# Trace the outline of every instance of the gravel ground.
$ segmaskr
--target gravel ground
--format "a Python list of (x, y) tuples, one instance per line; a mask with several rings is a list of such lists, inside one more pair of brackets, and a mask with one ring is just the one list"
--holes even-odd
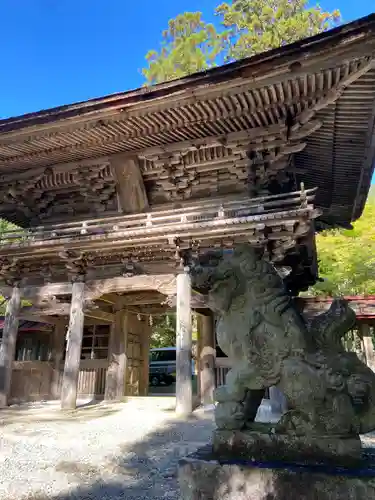
[(63, 414), (56, 405), (48, 404), (14, 408), (0, 411), (0, 425), (2, 432), (0, 439), (0, 500), (19, 500), (118, 499), (168, 499), (173, 500), (178, 498), (176, 467), (179, 458), (191, 452), (209, 441), (213, 427), (212, 412), (196, 411), (190, 419), (176, 419), (173, 410), (173, 398), (151, 398), (147, 400), (132, 401), (125, 404), (85, 406), (69, 415)]
[[(213, 412), (197, 410), (190, 419), (176, 419), (173, 411), (174, 399), (164, 397), (133, 400), (125, 404), (108, 405), (104, 404), (91, 405), (87, 404), (68, 415), (60, 411), (58, 405), (47, 403), (16, 407), (0, 411), (0, 500), (71, 500), (98, 499), (157, 500), (162, 499), (177, 500), (179, 496), (176, 471), (178, 459), (210, 441), (213, 428)], [(363, 445), (375, 447), (375, 436), (366, 435)]]

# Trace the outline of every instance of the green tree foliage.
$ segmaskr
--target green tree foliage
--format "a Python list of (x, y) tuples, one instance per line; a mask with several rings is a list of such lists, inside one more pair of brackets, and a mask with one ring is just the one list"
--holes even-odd
[(160, 52), (153, 50), (149, 51), (146, 56), (149, 67), (143, 70), (144, 75), (148, 83), (155, 83), (172, 80), (193, 73), (205, 70), (214, 65), (217, 56), (221, 50), (221, 38), (212, 24), (205, 23), (202, 19), (202, 13), (198, 12), (186, 12), (169, 21), (168, 29), (164, 31), (162, 35), (163, 39)]
[(325, 280), (311, 289), (310, 294), (331, 296), (346, 295), (375, 295), (375, 189), (373, 188), (369, 195), (364, 212), (361, 218), (355, 222), (353, 230), (344, 230), (326, 231), (317, 236), (317, 247), (319, 260), (320, 276)]
[(152, 348), (171, 347), (176, 345), (176, 329), (175, 325), (176, 321), (175, 314), (171, 313), (164, 316), (155, 316), (152, 330), (150, 346)]
[[(152, 348), (171, 347), (176, 345), (176, 317), (175, 313), (171, 313), (161, 316), (156, 316), (154, 320), (151, 337), (150, 347)], [(192, 337), (193, 341), (197, 341), (197, 318), (195, 314), (193, 314), (192, 323)]]
[(148, 84), (152, 84), (171, 80), (210, 68), (220, 61), (229, 62), (253, 55), (327, 30), (340, 22), (340, 12), (336, 10), (331, 13), (323, 11), (318, 5), (309, 7), (307, 0), (235, 0), (223, 3), (216, 8), (215, 13), (219, 20), (219, 28), (205, 22), (200, 12), (186, 12), (169, 21), (168, 29), (163, 32), (160, 51), (152, 50), (145, 56), (149, 66), (142, 71)]
[(225, 42), (226, 60), (237, 60), (278, 47), (327, 30), (339, 22), (341, 14), (336, 9), (333, 13), (323, 12), (319, 5), (308, 7), (307, 0), (235, 0), (230, 3), (223, 3), (215, 10), (222, 18), (222, 23), (228, 31), (222, 35)]

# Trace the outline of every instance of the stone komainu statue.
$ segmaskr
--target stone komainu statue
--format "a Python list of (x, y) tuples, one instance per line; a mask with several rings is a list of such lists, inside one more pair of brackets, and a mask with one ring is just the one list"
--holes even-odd
[(353, 353), (346, 352), (340, 340), (355, 324), (355, 314), (344, 300), (335, 300), (329, 311), (307, 323), (296, 308), (274, 266), (266, 261), (249, 245), (243, 245), (227, 256), (221, 252), (210, 252), (200, 257), (191, 267), (192, 284), (194, 289), (208, 293), (210, 307), (218, 314), (217, 333), (218, 344), (232, 362), (232, 367), (227, 376), (226, 385), (216, 390), (216, 422), (219, 429), (245, 429), (251, 427), (264, 394), (264, 390), (276, 385), (286, 396), (289, 409), (276, 427), (276, 432), (282, 433), (344, 436), (368, 432), (375, 429), (375, 374)]

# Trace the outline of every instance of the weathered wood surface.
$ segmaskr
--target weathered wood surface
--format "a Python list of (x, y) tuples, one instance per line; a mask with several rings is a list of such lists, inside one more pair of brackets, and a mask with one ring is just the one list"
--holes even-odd
[[(91, 398), (99, 400), (104, 399), (106, 377), (108, 366), (108, 359), (85, 359), (80, 361), (79, 369), (79, 373), (77, 385), (77, 398)], [(63, 364), (60, 368), (59, 388), (60, 394), (63, 382), (64, 370)]]
[(177, 296), (176, 319), (176, 414), (186, 415), (190, 414), (193, 410), (192, 375), (192, 325), (191, 302), (191, 280), (188, 272), (181, 272), (177, 277)]
[(215, 377), (215, 362), (216, 358), (215, 341), (214, 323), (212, 315), (207, 316), (199, 315), (198, 320), (198, 380), (201, 404), (208, 405), (214, 403)]
[[(11, 231), (2, 234), (0, 252), (4, 252), (8, 248), (14, 249), (16, 253), (24, 253), (28, 247), (33, 248), (33, 253), (41, 253), (56, 247), (61, 251), (70, 247), (75, 242), (79, 242), (79, 247), (75, 246), (81, 250), (85, 247), (101, 246), (101, 242), (108, 245), (110, 241), (112, 246), (118, 241), (127, 241), (131, 238), (132, 247), (136, 243), (158, 241), (162, 235), (165, 239), (170, 234), (195, 232), (215, 227), (217, 232), (221, 226), (233, 226), (240, 223), (257, 224), (263, 221), (272, 221), (274, 214), (270, 211), (279, 210), (287, 218), (298, 219), (313, 211), (312, 206), (310, 211), (305, 208), (301, 208), (301, 191), (256, 198), (243, 198), (231, 201), (225, 199), (220, 202), (204, 201), (187, 208), (177, 208), (168, 210), (154, 211), (145, 214), (139, 213), (132, 215), (80, 221), (75, 223), (61, 224), (40, 227), (23, 232)], [(312, 203), (315, 196), (315, 189), (306, 191), (307, 201)], [(201, 218), (204, 210), (204, 219)]]
[[(71, 307), (71, 304), (64, 302), (59, 302), (55, 304), (51, 303), (45, 307), (34, 307), (36, 306), (26, 307), (21, 309), (21, 314), (26, 313), (30, 317), (39, 317), (55, 315), (64, 316), (69, 316)], [(114, 314), (103, 311), (98, 308), (86, 308), (85, 305), (83, 309), (84, 311), (85, 317), (95, 320), (99, 323), (113, 323), (115, 320)]]
[(142, 321), (142, 328), (140, 332), (141, 350), (141, 356), (140, 383), (140, 392), (142, 396), (148, 396), (149, 390), (149, 354), (150, 348), (151, 326), (147, 321)]
[[(108, 293), (124, 293), (136, 291), (152, 291), (154, 290), (166, 295), (171, 295), (175, 293), (176, 279), (173, 274), (168, 274), (164, 275), (145, 275), (130, 277), (118, 277), (101, 280), (87, 280), (84, 299), (85, 301), (94, 300)], [(42, 297), (50, 297), (71, 294), (73, 285), (69, 282), (55, 283), (40, 286), (27, 286), (20, 288), (21, 292), (22, 298), (32, 300)], [(12, 288), (7, 286), (1, 286), (1, 295), (6, 296), (12, 294)]]
[(68, 327), (67, 322), (60, 318), (58, 323), (55, 324), (54, 329), (52, 336), (52, 364), (53, 370), (50, 393), (53, 399), (58, 399), (60, 396), (60, 389), (59, 385), (60, 375), (60, 368), (64, 353), (65, 339), (67, 332)]
[(10, 299), (7, 303), (2, 337), (0, 347), (0, 408), (3, 408), (7, 406), (11, 388), (12, 374), (12, 370), (15, 353), (19, 322), (19, 317), (21, 305), (21, 295), (19, 287), (14, 285)]
[(54, 387), (54, 380), (58, 385), (59, 375), (59, 369), (56, 373), (52, 363), (40, 361), (18, 361), (13, 363), (12, 379), (9, 400), (10, 404), (54, 399), (58, 399), (59, 395), (58, 386)]
[[(11, 391), (9, 401), (11, 403), (20, 403), (29, 401), (56, 400), (60, 399), (61, 390), (63, 382), (64, 365), (62, 363), (56, 370), (51, 362), (31, 361), (18, 361), (13, 363), (13, 369)], [(80, 363), (77, 387), (77, 397), (84, 398), (88, 398), (103, 399), (105, 388), (108, 360), (81, 360)]]
[(144, 211), (148, 206), (148, 201), (143, 179), (138, 159), (137, 157), (131, 158), (127, 155), (116, 155), (111, 157), (111, 166), (116, 182), (118, 198), (119, 200), (120, 210), (125, 213), (135, 213)]
[(107, 400), (115, 400), (120, 401), (125, 395), (125, 388), (127, 364), (127, 354), (126, 350), (127, 346), (128, 330), (128, 312), (125, 310), (118, 310), (115, 314), (115, 321), (112, 325), (111, 329), (109, 349), (109, 364), (106, 377), (105, 398)]
[(76, 409), (77, 389), (83, 332), (84, 322), (84, 314), (83, 309), (85, 289), (85, 283), (81, 282), (74, 282), (72, 288), (71, 308), (69, 322), (68, 335), (63, 380), (61, 392), (61, 409)]

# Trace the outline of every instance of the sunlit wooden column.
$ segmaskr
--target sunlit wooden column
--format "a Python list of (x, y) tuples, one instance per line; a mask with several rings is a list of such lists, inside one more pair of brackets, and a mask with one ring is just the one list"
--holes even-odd
[(7, 406), (10, 393), (13, 367), (19, 323), (19, 318), (21, 306), (21, 293), (18, 284), (13, 285), (12, 295), (7, 304), (2, 338), (0, 348), (0, 408), (3, 408)]
[(65, 338), (67, 329), (67, 325), (66, 321), (62, 318), (60, 318), (58, 323), (55, 324), (53, 333), (52, 334), (52, 364), (53, 370), (51, 388), (51, 399), (59, 399), (60, 395), (60, 389), (59, 385), (60, 377), (60, 370), (61, 362), (63, 358)]
[(209, 405), (214, 403), (215, 377), (215, 364), (216, 356), (214, 322), (212, 314), (206, 315), (198, 315), (198, 354), (197, 358), (198, 364), (198, 379), (200, 400), (202, 405)]
[(107, 371), (105, 391), (105, 400), (112, 401), (121, 401), (125, 395), (126, 374), (127, 364), (127, 355), (126, 351), (129, 323), (129, 314), (126, 309), (115, 310), (115, 321), (112, 325), (110, 334), (109, 353), (109, 366)]
[(193, 407), (192, 372), (192, 357), (191, 353), (192, 347), (192, 325), (191, 302), (191, 279), (186, 269), (177, 275), (176, 283), (177, 285), (176, 308), (176, 413), (182, 415), (187, 415), (192, 413)]
[(142, 331), (140, 332), (141, 350), (141, 355), (142, 363), (140, 369), (140, 376), (141, 380), (140, 389), (140, 396), (148, 396), (149, 390), (149, 352), (150, 348), (151, 326), (148, 321), (145, 321), (141, 323), (142, 325)]
[(76, 409), (77, 388), (79, 373), (81, 352), (84, 323), (84, 304), (85, 284), (83, 280), (79, 279), (73, 282), (72, 291), (71, 305), (67, 338), (67, 343), (64, 370), (61, 394), (61, 409)]
[(370, 325), (366, 324), (360, 324), (360, 335), (363, 340), (363, 345), (366, 362), (368, 367), (375, 371), (375, 355)]

